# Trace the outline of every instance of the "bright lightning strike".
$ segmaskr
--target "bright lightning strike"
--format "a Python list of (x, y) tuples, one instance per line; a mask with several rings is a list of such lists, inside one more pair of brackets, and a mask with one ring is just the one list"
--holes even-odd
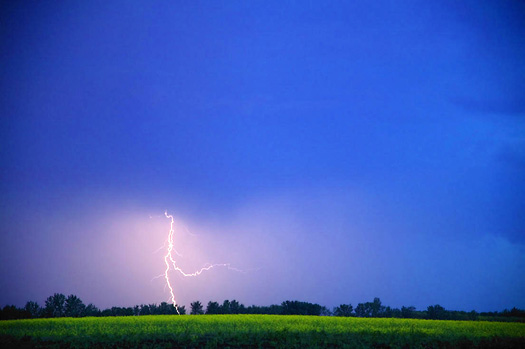
[(207, 271), (215, 267), (227, 267), (228, 269), (240, 272), (244, 271), (231, 267), (229, 263), (215, 264), (206, 265), (199, 270), (195, 272), (191, 273), (187, 273), (177, 266), (176, 262), (173, 256), (173, 252), (178, 255), (181, 256), (174, 248), (174, 217), (168, 214), (166, 210), (165, 215), (170, 221), (170, 229), (167, 242), (168, 244), (166, 255), (164, 257), (166, 268), (164, 274), (165, 281), (170, 293), (170, 299), (174, 306), (178, 314), (180, 315), (175, 296), (172, 284), (169, 277), (169, 273), (172, 268), (183, 276), (186, 277), (194, 277), (200, 275), (202, 272)]

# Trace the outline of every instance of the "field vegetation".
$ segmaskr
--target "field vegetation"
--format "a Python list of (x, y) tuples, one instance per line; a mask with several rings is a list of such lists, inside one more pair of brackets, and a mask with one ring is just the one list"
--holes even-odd
[(444, 348), (467, 347), (496, 348), (525, 348), (525, 323), (486, 322), (482, 321), (456, 321), (380, 318), (370, 318), (285, 315), (217, 315), (195, 316), (152, 315), (147, 316), (64, 318), (9, 320), (0, 322), (0, 346), (5, 347), (193, 347), (284, 347), (288, 348), (311, 347), (342, 347), (365, 348), (371, 347), (390, 348)]

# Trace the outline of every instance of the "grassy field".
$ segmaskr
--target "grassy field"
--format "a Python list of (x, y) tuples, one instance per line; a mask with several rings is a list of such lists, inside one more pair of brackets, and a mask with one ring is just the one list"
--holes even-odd
[(0, 347), (115, 347), (284, 347), (288, 348), (311, 347), (326, 347), (330, 346), (360, 348), (376, 347), (383, 348), (453, 348), (458, 347), (525, 348), (525, 323), (514, 323), (396, 319), (346, 318), (332, 317), (251, 315), (222, 315), (188, 316), (156, 315), (158, 316), (43, 319), (0, 321)]

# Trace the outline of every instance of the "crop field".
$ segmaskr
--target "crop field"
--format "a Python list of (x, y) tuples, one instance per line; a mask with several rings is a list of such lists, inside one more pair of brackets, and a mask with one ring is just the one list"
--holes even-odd
[(156, 315), (157, 316), (104, 317), (40, 319), (0, 321), (0, 347), (211, 347), (284, 347), (288, 348), (313, 347), (341, 347), (364, 348), (372, 347), (389, 348), (442, 348), (465, 347), (498, 348), (525, 348), (525, 323), (516, 323), (398, 319), (352, 318), (305, 316), (244, 315), (218, 315), (190, 316)]

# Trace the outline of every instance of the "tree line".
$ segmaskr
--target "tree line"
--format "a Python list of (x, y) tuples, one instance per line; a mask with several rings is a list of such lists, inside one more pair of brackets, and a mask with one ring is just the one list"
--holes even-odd
[[(174, 305), (163, 302), (159, 304), (143, 304), (132, 307), (113, 307), (102, 310), (92, 304), (85, 305), (82, 300), (75, 295), (70, 295), (66, 297), (64, 294), (57, 293), (47, 298), (43, 307), (37, 303), (30, 300), (22, 309), (12, 305), (6, 306), (0, 310), (0, 320), (11, 319), (46, 318), (65, 317), (82, 317), (125, 316), (154, 315), (163, 315), (178, 314)], [(184, 305), (177, 307), (181, 315), (186, 313)]]
[(525, 311), (515, 308), (501, 312), (485, 312), (479, 313), (473, 310), (469, 312), (448, 310), (439, 305), (434, 305), (428, 306), (426, 310), (418, 311), (415, 307), (411, 306), (398, 308), (394, 308), (382, 305), (381, 300), (376, 297), (372, 302), (360, 303), (354, 308), (351, 304), (343, 304), (333, 309), (333, 316), (371, 317), (400, 318), (424, 319), (437, 320), (466, 320), (519, 321), (525, 321)]
[[(413, 306), (394, 308), (382, 304), (380, 299), (376, 297), (372, 302), (358, 303), (355, 308), (350, 304), (342, 304), (331, 310), (318, 304), (298, 301), (284, 301), (280, 305), (260, 306), (252, 305), (247, 307), (235, 300), (225, 300), (221, 303), (213, 301), (208, 302), (206, 307), (199, 301), (192, 302), (190, 306), (190, 315), (221, 314), (254, 314), (287, 315), (336, 316), (345, 317), (371, 317), (458, 320), (513, 321), (525, 322), (525, 310), (515, 309), (498, 312), (485, 312), (479, 313), (475, 311), (468, 312), (447, 310), (439, 305), (428, 306), (426, 310), (419, 311)], [(0, 310), (0, 320), (40, 318), (69, 317), (84, 317), (162, 315), (174, 315), (178, 313), (174, 305), (163, 302), (159, 304), (143, 304), (132, 307), (113, 307), (101, 310), (92, 304), (85, 305), (80, 298), (74, 295), (65, 296), (64, 294), (57, 293), (47, 298), (43, 307), (31, 300), (22, 309), (10, 304)], [(181, 315), (186, 315), (186, 306), (178, 306), (178, 310)]]
[(203, 304), (199, 301), (192, 302), (190, 306), (191, 308), (190, 313), (191, 315), (214, 314), (257, 314), (280, 315), (313, 315), (317, 316), (324, 315), (331, 315), (331, 312), (325, 307), (318, 304), (296, 301), (284, 301), (281, 305), (259, 306), (253, 305), (247, 307), (235, 300), (226, 300), (221, 303), (209, 301), (205, 310)]

